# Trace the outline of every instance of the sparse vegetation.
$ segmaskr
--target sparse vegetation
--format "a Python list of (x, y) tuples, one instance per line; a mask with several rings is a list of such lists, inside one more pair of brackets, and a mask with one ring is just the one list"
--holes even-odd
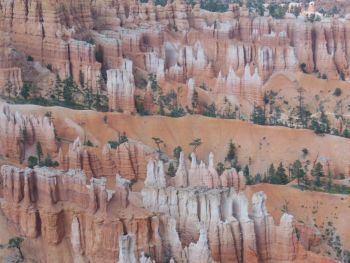
[(228, 151), (226, 156), (225, 161), (230, 163), (230, 166), (237, 169), (238, 167), (238, 161), (237, 150), (235, 144), (231, 141), (229, 143), (228, 147)]
[(225, 167), (223, 163), (221, 162), (219, 162), (216, 167), (216, 170), (219, 175), (222, 175), (225, 170)]
[(167, 174), (172, 177), (174, 177), (176, 173), (175, 167), (173, 163), (171, 161), (168, 168), (168, 170)]
[(342, 95), (342, 90), (340, 88), (336, 88), (333, 94), (334, 96), (338, 97)]
[(317, 162), (319, 163), (316, 163), (315, 167), (311, 170), (311, 175), (315, 177), (316, 178), (315, 185), (319, 187), (320, 185), (321, 187), (321, 177), (325, 176), (324, 175), (323, 167), (321, 163)]
[(180, 153), (182, 152), (182, 147), (180, 146), (176, 146), (178, 147), (174, 148), (173, 153), (174, 156), (177, 161), (178, 161), (180, 157)]
[(154, 142), (156, 144), (158, 153), (161, 153), (161, 145), (164, 145), (164, 141), (158, 137), (152, 137), (152, 139)]
[(217, 111), (215, 103), (213, 103), (205, 107), (205, 109), (203, 113), (203, 115), (207, 117), (211, 117), (213, 118), (217, 117)]
[(195, 139), (189, 144), (192, 148), (192, 152), (196, 152), (196, 149), (200, 146), (202, 145), (202, 140), (200, 138), (196, 138), (198, 139)]
[(253, 112), (251, 116), (251, 119), (254, 124), (263, 125), (267, 124), (266, 123), (266, 117), (263, 110), (260, 106), (254, 106), (254, 108)]
[(285, 15), (287, 10), (287, 5), (282, 5), (275, 3), (271, 3), (268, 7), (269, 12), (272, 17), (276, 19), (280, 19), (284, 18)]
[(118, 136), (118, 140), (114, 141), (110, 141), (108, 142), (110, 145), (112, 149), (116, 149), (118, 146), (126, 142), (128, 142), (129, 139), (128, 138), (125, 132), (121, 134), (119, 132)]
[(219, 1), (211, 0), (208, 0), (204, 1), (200, 1), (200, 7), (203, 9), (213, 12), (226, 12), (228, 9), (228, 4), (226, 3), (220, 3)]
[(19, 237), (13, 237), (15, 238), (11, 238), (8, 242), (8, 248), (13, 248), (17, 250), (19, 254), (20, 258), (20, 260), (23, 260), (24, 258), (23, 253), (21, 249), (22, 244), (24, 240), (23, 238)]
[(42, 167), (58, 167), (59, 165), (60, 164), (56, 161), (52, 160), (50, 156), (48, 154), (47, 156), (44, 160), (39, 162), (39, 166)]
[(28, 159), (27, 164), (29, 168), (33, 168), (38, 165), (38, 158), (34, 156), (29, 156)]

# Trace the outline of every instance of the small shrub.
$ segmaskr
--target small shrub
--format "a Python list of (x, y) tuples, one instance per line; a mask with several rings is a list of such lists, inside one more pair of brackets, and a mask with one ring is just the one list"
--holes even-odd
[(300, 67), (303, 72), (303, 73), (307, 73), (306, 64), (304, 63), (302, 63), (301, 62)]
[(172, 177), (174, 177), (176, 173), (176, 171), (173, 163), (171, 162), (169, 165), (167, 174)]
[(178, 159), (179, 161), (180, 155), (180, 154), (182, 151), (182, 147), (181, 146), (177, 146), (175, 149), (174, 147), (173, 154), (177, 161)]
[(50, 156), (47, 156), (43, 161), (39, 162), (39, 166), (42, 167), (58, 167), (59, 165), (60, 164), (56, 161), (52, 160)]
[(29, 62), (33, 62), (34, 61), (33, 57), (29, 55), (28, 57), (27, 55), (27, 61)]
[(217, 165), (216, 170), (220, 176), (221, 175), (222, 175), (225, 169), (225, 167), (223, 163), (219, 162)]
[(304, 156), (308, 155), (309, 152), (307, 148), (303, 148), (302, 151)]
[(49, 64), (46, 66), (48, 70), (52, 72), (53, 71), (53, 67), (52, 64)]
[(342, 90), (340, 88), (336, 88), (333, 93), (334, 96), (338, 97), (342, 95)]
[(38, 165), (38, 158), (34, 156), (30, 156), (28, 159), (27, 164), (29, 168), (33, 168)]
[(84, 142), (84, 145), (90, 147), (94, 147), (93, 143), (89, 140), (88, 140)]

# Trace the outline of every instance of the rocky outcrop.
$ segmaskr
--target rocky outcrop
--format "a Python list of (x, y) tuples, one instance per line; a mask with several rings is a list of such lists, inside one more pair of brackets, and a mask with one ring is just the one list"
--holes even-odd
[[(6, 165), (2, 166), (0, 172), (0, 184), (1, 208), (8, 220), (17, 226), (21, 234), (29, 239), (41, 238), (50, 246), (56, 246), (63, 242), (69, 242), (72, 251), (65, 251), (71, 254), (74, 262), (114, 262), (118, 257), (120, 262), (209, 262), (306, 262), (313, 259), (313, 254), (305, 250), (297, 237), (292, 216), (285, 213), (277, 226), (265, 207), (266, 196), (263, 192), (254, 193), (251, 212), (244, 190), (244, 178), (233, 170), (227, 170), (220, 178), (221, 185), (202, 185), (175, 187), (171, 185), (171, 180), (165, 175), (162, 162), (153, 159), (149, 161), (144, 188), (141, 193), (130, 192), (130, 181), (117, 175), (115, 188), (107, 189), (107, 180), (103, 178), (89, 180), (83, 171), (71, 170), (65, 172), (46, 168), (22, 169)], [(198, 173), (206, 175), (198, 178), (212, 178), (213, 174), (211, 167), (214, 161), (211, 154), (208, 168), (193, 166), (188, 173)], [(307, 235), (303, 235), (303, 243), (307, 242)], [(135, 201), (136, 197), (142, 199), (141, 204)]]
[[(222, 98), (226, 97), (237, 106), (248, 102), (249, 106), (262, 103), (263, 84), (276, 72), (299, 72), (301, 65), (305, 72), (316, 72), (327, 75), (328, 79), (348, 78), (350, 74), (349, 67), (350, 52), (349, 47), (349, 23), (347, 19), (331, 18), (309, 23), (288, 15), (283, 19), (277, 21), (269, 17), (254, 16), (247, 8), (236, 5), (230, 5), (227, 12), (217, 13), (201, 10), (199, 5), (192, 6), (181, 0), (175, 1), (165, 6), (129, 1), (96, 1), (88, 2), (80, 0), (75, 2), (63, 1), (52, 3), (48, 1), (25, 1), (20, 3), (15, 1), (2, 1), (0, 5), (1, 18), (0, 27), (4, 34), (10, 41), (4, 41), (44, 65), (52, 65), (54, 73), (58, 73), (64, 79), (71, 76), (78, 83), (104, 94), (108, 92), (110, 109), (134, 113), (135, 109), (134, 96), (138, 93), (135, 86), (147, 79), (150, 74), (154, 74), (158, 82), (174, 82), (178, 85), (185, 84), (191, 78), (198, 86), (204, 83), (211, 87), (207, 95), (220, 108)], [(17, 65), (16, 58), (7, 43), (0, 46), (0, 84), (10, 82), (18, 89), (22, 84), (21, 70)], [(147, 104), (146, 110), (156, 112), (157, 108)], [(107, 82), (107, 91), (102, 83), (103, 77)], [(148, 104), (153, 104), (148, 95)]]
[(83, 145), (79, 137), (74, 142), (69, 145), (68, 152), (64, 153), (64, 151), (60, 148), (58, 160), (60, 164), (60, 168), (66, 171), (70, 169), (79, 169), (84, 171), (88, 178), (97, 177), (109, 177), (107, 178), (115, 177), (117, 173), (125, 178), (129, 180), (142, 179), (146, 178), (147, 162), (148, 158), (152, 156), (152, 150), (139, 142), (126, 142), (119, 145), (116, 149), (112, 149), (110, 144), (107, 144), (102, 147), (102, 151), (96, 148)]
[(135, 87), (134, 78), (132, 68), (132, 61), (128, 60), (124, 60), (120, 68), (116, 69), (112, 69), (107, 71), (107, 87), (109, 99), (109, 106), (110, 110), (115, 110), (124, 112), (128, 113), (132, 113), (136, 112), (134, 97)]
[(18, 95), (23, 84), (22, 77), (22, 72), (21, 68), (17, 65), (17, 61), (20, 59), (18, 54), (10, 48), (10, 40), (8, 34), (0, 30), (1, 34), (0, 39), (0, 80), (1, 94), (8, 96), (16, 96)]
[(293, 262), (306, 259), (308, 255), (298, 239), (296, 233), (293, 216), (286, 214), (282, 216), (279, 225), (276, 225), (272, 217), (268, 212), (265, 205), (266, 195), (262, 192), (254, 193), (252, 200), (252, 210), (249, 212), (249, 204), (244, 191), (245, 187), (244, 176), (233, 170), (227, 170), (220, 177), (213, 169), (213, 155), (210, 153), (208, 169), (202, 161), (198, 166), (195, 155), (193, 153), (191, 168), (187, 170), (183, 152), (180, 154), (179, 170), (174, 178), (168, 178), (163, 171), (161, 161), (150, 161), (144, 187), (142, 191), (143, 205), (148, 210), (166, 215), (162, 220), (166, 227), (163, 237), (164, 244), (169, 248), (169, 257), (174, 258), (176, 262)]
[(44, 154), (57, 152), (56, 138), (54, 126), (51, 120), (47, 117), (27, 116), (17, 112), (13, 112), (7, 104), (3, 103), (0, 106), (0, 152), (5, 157), (19, 161), (23, 161), (30, 155), (36, 155), (36, 150), (37, 144), (40, 144)]
[(113, 190), (107, 190), (105, 178), (98, 179), (94, 178), (89, 181), (83, 172), (72, 170), (65, 172), (46, 168), (22, 169), (6, 165), (1, 167), (0, 173), (1, 187), (1, 208), (6, 217), (17, 226), (21, 235), (31, 239), (42, 238), (50, 246), (55, 246), (65, 241), (66, 236), (71, 244), (74, 262), (115, 262), (120, 253), (118, 239), (128, 232), (132, 233), (135, 238), (134, 243), (135, 253), (141, 257), (141, 252), (157, 256), (161, 250), (161, 243), (158, 234), (159, 219), (155, 218), (149, 213), (141, 208), (130, 208), (137, 215), (134, 219), (127, 209), (130, 205), (128, 201), (128, 187), (125, 179), (119, 178), (117, 187)]
[[(188, 169), (187, 166), (184, 153), (180, 152), (179, 165), (175, 175), (173, 178), (168, 179), (170, 185), (176, 187), (184, 187), (201, 186), (210, 188), (225, 187), (232, 187), (238, 191), (244, 190), (245, 186), (245, 180), (244, 176), (242, 172), (237, 173), (235, 169), (225, 170), (221, 176), (219, 176), (215, 168), (214, 163), (214, 155), (210, 152), (209, 157), (208, 168), (202, 160), (198, 165), (195, 153), (191, 153), (191, 164)], [(146, 180), (150, 180), (155, 182), (160, 187), (165, 187), (165, 185), (160, 183), (164, 180), (159, 178), (165, 177), (164, 172), (160, 177), (158, 173), (159, 169), (156, 173), (152, 167), (148, 167), (148, 174)], [(151, 184), (149, 185), (146, 184), (146, 186), (156, 186)], [(162, 164), (158, 164), (158, 168), (162, 166)]]

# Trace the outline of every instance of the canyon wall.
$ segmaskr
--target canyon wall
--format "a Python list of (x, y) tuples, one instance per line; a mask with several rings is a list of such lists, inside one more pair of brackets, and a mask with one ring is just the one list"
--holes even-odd
[(66, 171), (72, 169), (76, 169), (83, 170), (88, 178), (97, 177), (114, 177), (117, 173), (129, 180), (145, 179), (146, 173), (147, 160), (153, 156), (153, 151), (151, 151), (149, 147), (139, 142), (126, 142), (119, 145), (115, 148), (112, 148), (110, 144), (107, 144), (102, 147), (102, 150), (84, 145), (78, 137), (73, 143), (69, 144), (68, 151), (65, 152), (61, 147), (58, 156), (58, 161), (62, 170)]
[(18, 112), (12, 112), (6, 103), (0, 103), (0, 152), (4, 157), (15, 160), (18, 162), (22, 162), (27, 159), (31, 155), (36, 155), (37, 148), (39, 143), (42, 150), (42, 154), (49, 154), (57, 152), (56, 136), (54, 126), (49, 117), (41, 117), (29, 115), (23, 115)]
[[(69, 249), (64, 252), (70, 254), (73, 262), (148, 262), (186, 262), (190, 263), (215, 262), (334, 262), (308, 251), (312, 243), (307, 240), (310, 235), (302, 234), (303, 242), (299, 241), (293, 216), (284, 213), (277, 226), (267, 210), (265, 204), (267, 196), (262, 192), (257, 192), (253, 196), (250, 210), (245, 191), (244, 177), (233, 169), (219, 175), (212, 170), (213, 155), (210, 154), (208, 167), (203, 162), (196, 166), (194, 153), (191, 167), (188, 171), (182, 155), (180, 166), (175, 177), (165, 175), (162, 161), (152, 158), (148, 163), (145, 185), (141, 192), (132, 192), (130, 188), (131, 182), (117, 174), (115, 187), (108, 187), (106, 178), (88, 178), (82, 170), (69, 170), (65, 172), (48, 168), (23, 169), (7, 165), (2, 166), (0, 172), (1, 188), (0, 186), (1, 208), (7, 219), (18, 227), (19, 234), (29, 239), (43, 240), (52, 249), (66, 242)], [(196, 181), (187, 180), (187, 184), (174, 186), (185, 173), (196, 177)], [(311, 232), (306, 227), (304, 233)], [(306, 249), (302, 244), (309, 244)]]
[[(193, 79), (197, 90), (204, 82), (211, 87), (206, 92), (218, 105), (223, 95), (236, 104), (246, 100), (250, 105), (262, 103), (263, 85), (275, 72), (299, 72), (301, 67), (304, 72), (318, 72), (330, 79), (339, 78), (348, 78), (350, 74), (349, 68), (350, 52), (348, 43), (350, 28), (349, 20), (337, 18), (324, 18), (313, 23), (308, 22), (302, 17), (296, 18), (288, 12), (284, 19), (276, 20), (269, 17), (259, 17), (242, 7), (232, 4), (226, 13), (214, 13), (199, 9), (198, 5), (192, 7), (179, 0), (165, 6), (156, 6), (152, 3), (140, 3), (136, 1), (78, 1), (74, 2), (41, 0), (19, 1), (0, 1), (0, 28), (10, 39), (11, 44), (16, 50), (29, 55), (45, 66), (49, 64), (63, 79), (72, 76), (76, 82), (109, 94), (110, 98), (109, 105), (111, 110), (124, 110), (131, 113), (135, 112), (134, 100), (135, 84), (148, 79), (152, 73), (161, 84), (165, 81), (186, 84), (189, 79)], [(13, 58), (6, 51), (6, 47), (2, 47), (0, 76), (2, 83), (9, 81), (15, 86), (21, 86), (21, 73)], [(105, 78), (108, 88), (104, 89), (100, 82), (101, 78)]]

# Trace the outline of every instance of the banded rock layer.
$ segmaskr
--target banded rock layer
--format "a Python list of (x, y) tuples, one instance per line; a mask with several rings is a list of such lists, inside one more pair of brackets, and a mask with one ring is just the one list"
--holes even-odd
[[(270, 17), (260, 17), (250, 13), (246, 8), (231, 4), (226, 13), (214, 13), (199, 9), (199, 5), (189, 6), (182, 0), (178, 0), (164, 7), (136, 1), (53, 1), (49, 0), (21, 1), (10, 1), (0, 1), (0, 28), (9, 37), (13, 47), (45, 65), (51, 64), (55, 73), (59, 73), (62, 78), (72, 76), (77, 83), (83, 83), (93, 88), (109, 94), (110, 100), (109, 105), (111, 110), (135, 111), (134, 96), (135, 88), (134, 79), (138, 86), (153, 73), (159, 82), (165, 81), (186, 84), (189, 79), (193, 79), (197, 89), (204, 83), (213, 88), (205, 93), (217, 103), (224, 96), (238, 105), (243, 100), (252, 105), (261, 103), (264, 83), (276, 72), (298, 72), (303, 64), (303, 71), (324, 73), (328, 78), (349, 77), (350, 46), (349, 41), (350, 24), (348, 19), (332, 18), (325, 18), (321, 21), (313, 23), (306, 22), (301, 18), (296, 19), (290, 13), (282, 20), (275, 20)], [(11, 73), (3, 74), (3, 82), (8, 80), (16, 85), (21, 85), (20, 74), (11, 63), (6, 63)], [(106, 77), (108, 89), (98, 84), (102, 76)], [(8, 61), (6, 52), (2, 52), (1, 60)]]
[[(151, 160), (148, 165), (146, 183), (141, 193), (132, 192), (129, 188), (131, 182), (117, 175), (115, 188), (107, 189), (105, 178), (87, 180), (86, 175), (80, 170), (71, 170), (64, 172), (47, 168), (21, 169), (11, 166), (2, 166), (0, 171), (1, 189), (1, 208), (8, 220), (18, 226), (19, 233), (29, 239), (37, 239), (45, 242), (52, 253), (59, 244), (67, 242), (69, 248), (64, 252), (70, 255), (72, 262), (147, 262), (186, 262), (190, 263), (217, 262), (334, 262), (305, 250), (296, 235), (293, 217), (287, 214), (282, 215), (279, 225), (275, 225), (274, 221), (266, 209), (266, 195), (262, 192), (255, 193), (252, 200), (252, 209), (249, 210), (248, 201), (244, 192), (244, 183), (238, 185), (234, 183), (229, 187), (215, 186), (197, 186), (175, 187), (169, 185), (169, 179), (164, 174), (161, 161)], [(233, 182), (239, 182), (242, 178), (232, 170)], [(303, 235), (303, 243), (311, 244), (307, 240), (307, 235)], [(43, 255), (48, 256), (45, 249)]]

